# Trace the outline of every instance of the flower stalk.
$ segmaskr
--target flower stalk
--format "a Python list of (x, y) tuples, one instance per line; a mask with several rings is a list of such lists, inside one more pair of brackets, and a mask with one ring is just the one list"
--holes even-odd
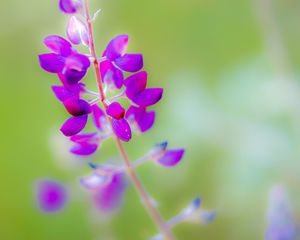
[[(175, 240), (175, 237), (164, 220), (159, 212), (153, 204), (147, 192), (143, 186), (137, 174), (128, 157), (128, 155), (122, 143), (116, 135), (114, 138), (117, 148), (122, 159), (125, 165), (126, 171), (132, 182), (150, 216), (164, 237), (165, 240)], [(93, 58), (94, 59), (93, 64), (95, 72), (101, 102), (105, 110), (107, 107), (106, 98), (103, 89), (98, 59), (96, 55), (92, 25), (92, 21), (90, 21), (89, 11), (88, 4), (88, 0), (84, 0), (86, 21), (88, 29), (90, 47), (90, 51)], [(111, 119), (108, 119), (111, 127), (112, 127), (112, 123)]]

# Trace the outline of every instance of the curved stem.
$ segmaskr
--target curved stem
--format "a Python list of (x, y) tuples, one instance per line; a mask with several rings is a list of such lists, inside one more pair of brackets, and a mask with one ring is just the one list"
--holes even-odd
[[(119, 138), (115, 136), (115, 142), (126, 168), (126, 171), (129, 176), (139, 195), (143, 202), (145, 207), (162, 234), (165, 240), (175, 240), (175, 236), (173, 235), (165, 221), (163, 219), (159, 212), (152, 203), (151, 199), (140, 181), (136, 172), (129, 159), (126, 151), (122, 143)], [(90, 51), (93, 58), (93, 63), (97, 81), (98, 88), (100, 95), (100, 99), (105, 109), (107, 108), (107, 104), (105, 100), (106, 100), (102, 85), (99, 64), (96, 54), (94, 42), (93, 32), (88, 9), (88, 0), (84, 0), (85, 6), (85, 12), (87, 25), (89, 34), (90, 44)], [(112, 122), (109, 117), (109, 122), (112, 127)]]

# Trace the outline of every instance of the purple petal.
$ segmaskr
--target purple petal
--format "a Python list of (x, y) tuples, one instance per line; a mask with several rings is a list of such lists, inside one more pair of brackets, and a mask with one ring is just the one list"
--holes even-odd
[(121, 69), (124, 71), (129, 72), (136, 72), (142, 69), (143, 67), (143, 58), (142, 54), (126, 54), (121, 57), (120, 57), (115, 60), (115, 64)]
[(112, 124), (113, 130), (116, 136), (123, 141), (128, 142), (131, 138), (131, 130), (129, 125), (127, 121), (123, 118), (119, 120), (113, 119), (112, 120)]
[(61, 37), (56, 35), (50, 35), (52, 36), (47, 36), (44, 40), (44, 44), (51, 50), (55, 53), (66, 57), (72, 53), (72, 47), (70, 43), (68, 41)]
[(47, 54), (43, 54), (39, 55), (39, 59), (40, 65), (44, 70), (49, 72), (52, 73), (58, 73), (62, 71), (64, 67), (64, 63), (65, 59), (61, 56), (57, 54), (51, 53)]
[(182, 158), (184, 154), (185, 150), (183, 149), (178, 149), (174, 150), (167, 150), (163, 157), (157, 160), (158, 163), (166, 167), (172, 167), (178, 164)]
[(73, 14), (77, 12), (81, 9), (82, 5), (80, 0), (60, 0), (59, 5), (61, 11), (67, 14)]
[(149, 111), (151, 112), (146, 112), (144, 113), (142, 118), (140, 119), (139, 120), (137, 123), (139, 127), (139, 128), (142, 133), (148, 131), (153, 125), (155, 121), (155, 117), (156, 115), (154, 111)]
[(121, 71), (115, 67), (108, 61), (104, 61), (100, 63), (100, 67), (101, 77), (103, 82), (109, 85), (113, 85), (115, 88), (120, 89), (123, 85), (123, 79), (124, 79), (122, 71)]
[(67, 192), (64, 186), (60, 183), (56, 181), (52, 180), (42, 180), (37, 183), (37, 185), (36, 194), (38, 206), (43, 212), (51, 213), (52, 212), (56, 212), (62, 210), (65, 205), (67, 198)]
[(74, 44), (81, 44), (81, 43), (87, 46), (89, 45), (89, 38), (87, 28), (85, 24), (78, 18), (76, 16), (72, 16), (69, 21), (67, 28), (67, 35), (70, 41)]
[(118, 120), (124, 117), (125, 113), (125, 109), (117, 102), (115, 102), (111, 103), (108, 107), (107, 106), (106, 113), (113, 118)]
[(70, 98), (63, 102), (64, 105), (66, 109), (71, 115), (75, 116), (79, 116), (88, 114), (91, 112), (91, 108), (89, 104), (85, 101), (81, 99), (79, 99), (75, 97), (71, 98)]
[(128, 44), (128, 35), (121, 35), (117, 36), (110, 41), (106, 49), (106, 53), (105, 56), (106, 56), (108, 60), (113, 61), (117, 58), (123, 55), (127, 48)]
[(143, 71), (132, 75), (126, 79), (124, 80), (124, 84), (126, 87), (126, 94), (129, 99), (133, 99), (136, 95), (140, 93), (144, 90), (145, 90), (147, 82), (147, 72)]
[(89, 144), (83, 143), (85, 144), (78, 144), (71, 148), (70, 152), (76, 155), (83, 156), (87, 156), (92, 154), (95, 153), (98, 147), (98, 144)]
[(143, 107), (149, 106), (155, 104), (162, 98), (163, 90), (162, 88), (147, 88), (149, 89), (145, 89), (144, 91), (140, 93), (132, 99), (133, 102), (140, 106), (145, 106)]
[(90, 66), (90, 61), (88, 57), (84, 55), (80, 54), (71, 54), (66, 60), (66, 61), (65, 65), (67, 69), (70, 69), (75, 70), (79, 72), (82, 71), (86, 71)]
[(112, 178), (110, 175), (103, 174), (99, 174), (95, 171), (89, 175), (84, 177), (80, 179), (80, 183), (86, 188), (90, 190), (93, 190), (98, 189), (106, 185), (111, 182)]
[(77, 134), (82, 130), (83, 130), (87, 122), (88, 116), (89, 115), (81, 115), (83, 116), (73, 117), (69, 118), (62, 126), (60, 129), (61, 132), (66, 136), (72, 136)]
[(70, 140), (73, 142), (80, 144), (89, 144), (96, 143), (98, 139), (98, 137), (97, 133), (85, 133), (83, 134), (79, 134), (71, 137)]
[(126, 187), (126, 183), (125, 176), (122, 174), (115, 174), (112, 179), (110, 183), (101, 189), (96, 192), (94, 196), (94, 201), (95, 205), (99, 210), (104, 211), (111, 211), (118, 207), (122, 202), (123, 197)]
[(131, 122), (131, 121), (135, 121), (134, 122), (133, 124), (137, 124), (141, 132), (145, 132), (150, 129), (153, 125), (155, 120), (155, 115), (156, 115), (154, 111), (146, 112), (146, 109), (143, 107), (139, 107), (139, 108), (132, 106), (130, 106), (127, 112), (125, 117)]
[(75, 97), (75, 98), (79, 98), (79, 95), (82, 89), (82, 86), (79, 86), (75, 88), (71, 89), (69, 89), (64, 86), (53, 86), (51, 87), (57, 99), (63, 102), (70, 98)]
[(100, 130), (104, 129), (103, 128), (103, 123), (104, 123), (108, 122), (106, 120), (105, 112), (104, 114), (103, 110), (96, 104), (91, 107), (92, 111), (92, 113), (93, 119), (92, 117), (93, 122), (97, 129), (98, 128)]
[(140, 120), (143, 116), (146, 110), (144, 107), (140, 107), (130, 106), (127, 111), (125, 117), (125, 118), (129, 120), (140, 121)]
[(65, 71), (64, 76), (68, 84), (75, 84), (82, 79), (85, 75), (87, 70), (90, 66), (90, 60), (85, 55), (79, 54), (73, 54), (67, 58), (65, 64)]

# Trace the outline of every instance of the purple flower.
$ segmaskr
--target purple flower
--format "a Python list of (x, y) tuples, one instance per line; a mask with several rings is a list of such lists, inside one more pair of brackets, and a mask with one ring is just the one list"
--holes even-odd
[(131, 125), (136, 126), (136, 130), (139, 132), (143, 133), (151, 129), (155, 121), (155, 111), (147, 111), (145, 107), (138, 107), (130, 106), (126, 113), (126, 118), (129, 122)]
[(74, 14), (80, 11), (82, 7), (82, 1), (80, 0), (60, 0), (59, 2), (59, 6), (61, 11), (67, 14)]
[(131, 129), (126, 119), (124, 119), (125, 113), (125, 109), (117, 102), (113, 102), (107, 107), (106, 112), (112, 119), (112, 127), (113, 131), (117, 137), (123, 141), (128, 142), (131, 138)]
[(110, 211), (114, 209), (119, 206), (122, 200), (124, 192), (126, 188), (126, 182), (124, 173), (116, 167), (107, 165), (92, 165), (94, 171), (89, 175), (81, 179), (80, 181), (83, 186), (89, 190), (92, 191), (94, 204), (99, 210), (106, 211)]
[(103, 54), (106, 60), (100, 63), (101, 75), (103, 82), (115, 88), (120, 89), (123, 85), (123, 75), (122, 71), (131, 72), (136, 72), (143, 68), (143, 58), (142, 54), (129, 54), (125, 53), (128, 45), (128, 35), (119, 35), (114, 38), (110, 41)]
[(112, 127), (114, 132), (117, 137), (123, 141), (127, 142), (131, 139), (132, 135), (131, 133), (131, 129), (126, 119), (122, 118), (118, 120), (113, 118), (112, 121)]
[(99, 146), (100, 142), (100, 138), (98, 134), (96, 133), (84, 133), (86, 134), (81, 134), (70, 137), (70, 140), (75, 143), (77, 144), (70, 149), (71, 153), (81, 156), (87, 156), (92, 154), (95, 153)]
[(83, 130), (86, 125), (88, 118), (88, 116), (87, 115), (84, 115), (80, 116), (74, 116), (70, 118), (64, 123), (60, 129), (62, 133), (66, 136), (72, 136), (77, 134)]
[(80, 98), (81, 93), (85, 93), (84, 84), (80, 83), (75, 85), (69, 86), (63, 85), (65, 86), (52, 86), (52, 90), (56, 97), (59, 101), (63, 102), (70, 98)]
[(89, 40), (88, 31), (86, 26), (78, 17), (74, 16), (72, 16), (69, 21), (67, 29), (67, 34), (68, 38), (73, 44), (77, 45), (82, 43), (83, 44), (87, 46), (89, 46)]
[(177, 165), (181, 160), (184, 154), (185, 150), (183, 149), (173, 149), (171, 150), (166, 150), (166, 151), (163, 156), (158, 159), (157, 162), (158, 163), (163, 166), (166, 167), (172, 167)]
[(86, 74), (87, 70), (90, 66), (90, 62), (88, 58), (84, 55), (80, 54), (73, 50), (71, 45), (68, 41), (61, 37), (57, 36), (49, 36), (44, 39), (44, 44), (53, 52), (51, 53), (43, 54), (39, 55), (39, 59), (41, 67), (46, 71), (53, 73), (59, 74), (62, 80), (65, 84), (72, 85), (77, 84)]
[(126, 96), (134, 103), (140, 106), (145, 107), (156, 104), (162, 97), (163, 92), (163, 88), (146, 88), (147, 82), (147, 72), (143, 71), (132, 75), (123, 81), (126, 87)]
[(106, 112), (109, 116), (117, 120), (121, 120), (119, 119), (124, 118), (125, 112), (125, 110), (118, 102), (114, 102), (112, 103), (107, 107)]
[(298, 239), (298, 228), (292, 212), (289, 203), (288, 196), (285, 190), (282, 185), (278, 185), (273, 187), (270, 194), (268, 214), (268, 225), (265, 236), (265, 240), (294, 240)]
[(122, 173), (118, 174), (114, 174), (109, 184), (106, 185), (102, 188), (95, 192), (93, 198), (95, 206), (98, 209), (106, 212), (111, 211), (115, 209), (121, 205), (126, 187), (125, 175)]
[(41, 211), (49, 213), (56, 212), (62, 210), (65, 205), (67, 197), (67, 192), (65, 187), (59, 182), (52, 180), (42, 180), (37, 183), (36, 194), (38, 206)]

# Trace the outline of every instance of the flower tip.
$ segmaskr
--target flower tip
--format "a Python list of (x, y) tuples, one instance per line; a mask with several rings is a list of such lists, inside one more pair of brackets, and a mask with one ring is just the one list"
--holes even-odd
[(194, 200), (193, 198), (192, 205), (194, 209), (198, 209), (200, 207), (201, 203), (201, 198), (200, 197), (196, 197)]
[(203, 224), (208, 224), (215, 220), (217, 213), (216, 215), (216, 211), (212, 210), (213, 211), (202, 211), (200, 215), (201, 222), (205, 223)]
[(168, 143), (169, 142), (166, 141), (156, 144), (156, 147), (161, 148), (159, 149), (165, 150), (167, 148), (168, 144)]
[(88, 164), (90, 168), (95, 169), (97, 169), (97, 164), (90, 162)]

